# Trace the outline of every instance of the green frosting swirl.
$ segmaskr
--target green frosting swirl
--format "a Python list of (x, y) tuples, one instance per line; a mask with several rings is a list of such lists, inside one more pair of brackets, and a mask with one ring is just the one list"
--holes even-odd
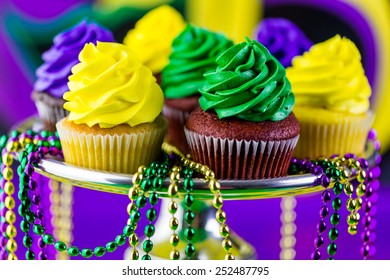
[(220, 118), (235, 117), (249, 121), (258, 122), (267, 120), (274, 121), (280, 121), (287, 117), (291, 112), (295, 102), (295, 98), (292, 92), (290, 83), (286, 77), (286, 73), (285, 69), (276, 58), (273, 57), (265, 47), (258, 42), (247, 39), (247, 41), (236, 45), (227, 50), (218, 57), (216, 61), (218, 65), (215, 71), (205, 73), (206, 84), (200, 90), (202, 96), (199, 101), (201, 107), (204, 111), (214, 109)]
[(203, 75), (206, 71), (213, 70), (216, 66), (216, 58), (224, 51), (233, 46), (233, 42), (229, 40), (221, 34), (211, 32), (188, 24), (184, 30), (175, 38), (172, 44), (173, 51), (170, 56), (170, 62), (162, 71), (162, 86), (166, 98), (181, 98), (199, 94), (199, 89), (204, 85), (205, 81)]

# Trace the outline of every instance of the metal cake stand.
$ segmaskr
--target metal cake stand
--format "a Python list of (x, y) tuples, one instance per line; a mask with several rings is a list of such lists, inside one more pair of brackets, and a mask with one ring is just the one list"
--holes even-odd
[[(301, 174), (277, 178), (256, 180), (219, 180), (221, 187), (221, 194), (225, 200), (237, 200), (264, 199), (285, 197), (286, 199), (301, 195), (312, 194), (322, 191), (324, 187), (313, 185), (318, 176), (311, 174)], [(132, 175), (104, 172), (78, 167), (53, 158), (42, 159), (36, 168), (36, 172), (50, 179), (66, 184), (103, 192), (127, 195), (132, 182)], [(202, 209), (195, 213), (198, 217), (192, 226), (196, 229), (200, 229), (206, 232), (206, 237), (196, 244), (198, 252), (193, 258), (198, 259), (223, 259), (224, 253), (220, 246), (222, 240), (219, 234), (219, 225), (215, 218), (215, 210), (210, 203), (214, 197), (205, 181), (200, 179), (194, 179), (194, 189), (193, 194), (196, 199), (206, 207), (196, 207)], [(154, 236), (155, 243), (153, 251), (155, 258), (168, 258), (170, 249), (169, 239), (171, 232), (168, 228), (169, 220), (172, 216), (167, 212), (168, 194), (169, 179), (165, 179), (163, 187), (158, 192), (162, 200), (161, 212), (156, 223), (156, 232)], [(256, 259), (255, 249), (233, 232), (231, 238), (235, 249), (233, 253), (239, 259)], [(41, 126), (36, 116), (32, 117), (14, 127), (21, 132), (28, 129), (39, 130)], [(364, 157), (370, 161), (375, 159), (373, 145), (367, 145), (367, 150)], [(186, 194), (182, 189), (179, 193), (178, 201)], [(178, 217), (183, 216), (183, 209), (179, 208)], [(178, 245), (184, 249), (185, 244)], [(180, 224), (184, 224), (184, 219)]]
[[(287, 196), (294, 196), (321, 191), (322, 186), (313, 186), (317, 176), (310, 174), (302, 174), (270, 179), (252, 180), (219, 180), (224, 199), (250, 199), (273, 198)], [(69, 164), (61, 160), (52, 158), (54, 159), (43, 159), (36, 168), (36, 172), (48, 178), (64, 183), (93, 190), (126, 195), (132, 183), (132, 175), (125, 174), (105, 172), (88, 169)], [(211, 200), (213, 196), (204, 180), (194, 179), (194, 194), (197, 199), (204, 200)], [(39, 120), (34, 116), (15, 126), (15, 129), (22, 131), (29, 129), (39, 130), (41, 127)], [(160, 197), (168, 197), (167, 192), (167, 188), (169, 185), (169, 179), (164, 180), (164, 187), (159, 191)], [(179, 192), (179, 197), (183, 197), (186, 192)]]

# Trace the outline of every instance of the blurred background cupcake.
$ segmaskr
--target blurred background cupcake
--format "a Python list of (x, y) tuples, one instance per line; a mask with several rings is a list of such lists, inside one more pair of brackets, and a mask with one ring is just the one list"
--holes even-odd
[(291, 66), (291, 62), (294, 57), (302, 54), (310, 48), (313, 44), (299, 27), (288, 19), (282, 18), (265, 18), (260, 22), (255, 31), (255, 38), (269, 50), (272, 55), (278, 59), (281, 64), (285, 67)]
[(104, 43), (98, 42), (96, 46), (90, 43), (86, 45), (79, 55), (80, 63), (72, 68), (72, 74), (69, 78), (69, 91), (63, 96), (66, 101), (64, 108), (70, 111), (69, 116), (58, 122), (57, 127), (60, 138), (65, 160), (68, 163), (88, 168), (121, 173), (134, 173), (140, 165), (148, 165), (158, 157), (167, 127), (167, 121), (160, 115), (163, 104), (163, 93), (150, 69), (143, 65), (139, 59), (128, 47), (117, 43)]
[(32, 96), (38, 111), (39, 116), (46, 130), (55, 131), (55, 123), (67, 115), (67, 111), (63, 109), (64, 100), (63, 95), (68, 89), (68, 77), (71, 73), (71, 68), (79, 62), (78, 55), (86, 43), (92, 43), (96, 44), (97, 41), (110, 42), (114, 41), (113, 35), (109, 30), (94, 22), (89, 22), (83, 19), (80, 23), (60, 33), (54, 37), (52, 47), (47, 51), (43, 53), (42, 58), (44, 62), (36, 71), (37, 80), (34, 85)]
[(163, 113), (169, 121), (168, 134), (168, 141), (185, 153), (189, 152), (184, 131), (185, 120), (192, 111), (199, 106), (198, 100), (200, 96), (199, 89), (204, 85), (205, 81), (203, 74), (210, 70), (214, 70), (216, 66), (216, 58), (223, 52), (233, 45), (233, 42), (221, 34), (212, 32), (205, 29), (189, 25), (175, 38), (172, 44), (172, 52), (169, 58), (169, 63), (162, 71), (162, 86), (165, 98)]
[(172, 50), (171, 46), (174, 39), (185, 27), (185, 21), (180, 13), (169, 5), (161, 5), (145, 14), (140, 20), (136, 22), (135, 27), (128, 32), (124, 39), (123, 43), (132, 49), (140, 58), (143, 64), (150, 68), (157, 79), (158, 83), (160, 83), (160, 77), (162, 69), (168, 64), (169, 58), (168, 58)]
[(292, 112), (295, 98), (285, 74), (285, 68), (269, 52), (266, 48), (256, 41), (247, 41), (233, 46), (219, 56), (217, 60), (218, 67), (213, 71), (205, 74), (206, 83), (200, 91), (203, 96), (199, 99), (200, 107), (191, 113), (187, 120), (185, 132), (194, 160), (208, 166), (214, 171), (217, 178), (224, 179), (255, 179), (277, 177), (286, 175), (294, 148), (298, 140), (300, 128), (297, 120)]
[(294, 155), (301, 158), (315, 158), (321, 156), (329, 157), (333, 154), (341, 154), (352, 153), (361, 155), (364, 150), (367, 137), (375, 116), (370, 110), (370, 102), (371, 88), (365, 75), (361, 60), (361, 56), (355, 44), (347, 38), (337, 35), (327, 41), (314, 45), (309, 51), (293, 59), (292, 67), (287, 68), (287, 76), (291, 82), (293, 91), (296, 96), (296, 104), (294, 111), (301, 125), (301, 136), (295, 151)]

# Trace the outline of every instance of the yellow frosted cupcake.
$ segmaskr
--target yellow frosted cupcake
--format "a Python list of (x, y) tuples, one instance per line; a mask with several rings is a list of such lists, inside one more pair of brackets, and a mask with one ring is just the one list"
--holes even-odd
[(292, 67), (287, 69), (287, 76), (291, 83), (293, 91), (296, 97), (296, 104), (293, 110), (301, 126), (300, 139), (294, 153), (297, 158), (313, 158), (335, 154), (343, 155), (347, 153), (361, 154), (364, 150), (366, 140), (368, 132), (371, 127), (374, 117), (373, 113), (369, 110), (370, 106), (369, 100), (371, 89), (364, 72), (359, 51), (354, 43), (347, 38), (338, 35), (324, 42), (315, 45), (307, 52), (300, 56), (295, 57), (292, 62)]
[(69, 116), (56, 123), (61, 142), (65, 161), (72, 164), (88, 168), (121, 173), (134, 173), (140, 165), (148, 165), (159, 155), (167, 125), (167, 120), (160, 115), (163, 104), (163, 94), (149, 68), (143, 65), (137, 56), (127, 47), (121, 44), (98, 42), (96, 46), (92, 44), (86, 44), (79, 56), (80, 63), (72, 68), (72, 74), (69, 78), (69, 91), (64, 94), (65, 103), (64, 108), (70, 112)]
[(135, 24), (135, 27), (128, 32), (124, 39), (124, 44), (130, 47), (140, 58), (143, 63), (152, 70), (153, 73), (159, 81), (161, 71), (169, 63), (169, 56), (172, 51), (172, 42), (177, 35), (185, 28), (186, 24), (183, 18), (179, 12), (173, 8), (167, 5), (163, 5), (150, 11)]

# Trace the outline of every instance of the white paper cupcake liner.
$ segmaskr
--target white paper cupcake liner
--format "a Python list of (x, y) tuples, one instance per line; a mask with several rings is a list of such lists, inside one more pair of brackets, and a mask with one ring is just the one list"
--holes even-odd
[(222, 179), (254, 179), (271, 178), (285, 176), (288, 170), (293, 151), (297, 143), (299, 135), (291, 139), (276, 141), (253, 141), (224, 139), (222, 138), (203, 135), (189, 130), (186, 128), (184, 129), (194, 162), (195, 161), (208, 166), (213, 170), (217, 178)]
[(364, 151), (368, 133), (372, 125), (374, 119), (374, 115), (370, 113), (365, 119), (360, 119), (356, 120), (348, 119), (340, 123), (328, 124), (324, 124), (300, 122), (301, 128), (300, 139), (294, 151), (294, 156), (298, 158), (305, 158), (314, 159), (322, 156), (329, 157), (334, 154), (344, 155), (348, 153), (354, 153), (358, 155), (362, 154)]
[(56, 104), (46, 104), (45, 102), (38, 98), (34, 98), (34, 100), (38, 113), (39, 116), (46, 130), (55, 131), (56, 129), (56, 123), (60, 120), (67, 116), (70, 113), (63, 108), (63, 103), (57, 102), (51, 102), (54, 103), (58, 103)]
[(181, 152), (185, 153), (189, 153), (189, 148), (184, 131), (184, 127), (187, 119), (190, 113), (189, 111), (185, 111), (176, 109), (170, 106), (164, 105), (163, 107), (162, 114), (167, 118), (169, 123), (168, 128), (168, 142), (177, 147)]
[(65, 162), (87, 168), (112, 172), (132, 174), (137, 171), (138, 167), (141, 165), (149, 166), (161, 152), (161, 147), (164, 137), (165, 131), (165, 127), (142, 133), (133, 134), (111, 135), (106, 135), (81, 133), (67, 128), (62, 125), (63, 120), (57, 123), (57, 127), (63, 151)]

